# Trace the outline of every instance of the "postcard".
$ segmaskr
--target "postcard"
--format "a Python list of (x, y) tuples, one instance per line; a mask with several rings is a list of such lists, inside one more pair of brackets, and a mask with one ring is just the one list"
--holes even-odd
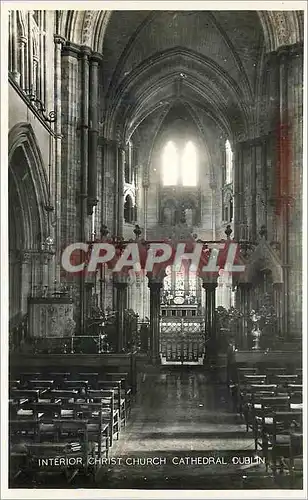
[(305, 435), (306, 335), (306, 280), (304, 256), (306, 252), (307, 150), (304, 140), (307, 105), (307, 6), (302, 1), (224, 2), (86, 2), (58, 2), (2, 2), (2, 96), (1, 247), (3, 276), (1, 282), (2, 498), (149, 498), (307, 498), (307, 452)]

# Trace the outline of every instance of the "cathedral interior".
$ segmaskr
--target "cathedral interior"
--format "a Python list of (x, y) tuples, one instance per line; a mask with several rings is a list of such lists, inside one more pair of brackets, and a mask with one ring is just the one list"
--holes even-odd
[[(8, 143), (9, 363), (9, 488), (216, 489), (302, 489), (303, 483), (302, 370), (303, 69), (304, 11), (204, 10), (8, 10)], [(69, 273), (63, 266), (63, 250), (79, 241), (87, 245), (90, 256), (96, 243), (110, 242), (121, 256), (131, 242), (145, 250), (154, 242), (196, 244), (217, 257), (215, 245), (236, 246), (236, 261), (245, 270), (234, 273), (228, 266), (218, 265), (214, 273), (202, 274), (187, 258), (177, 267), (164, 263), (155, 276), (143, 266), (118, 275), (104, 262), (92, 272)]]

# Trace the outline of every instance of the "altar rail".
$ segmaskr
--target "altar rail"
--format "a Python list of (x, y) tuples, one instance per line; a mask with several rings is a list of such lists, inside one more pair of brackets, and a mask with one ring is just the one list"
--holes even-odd
[(108, 343), (105, 335), (86, 335), (82, 336), (72, 336), (68, 337), (58, 336), (48, 336), (41, 338), (31, 338), (26, 341), (28, 342), (19, 347), (19, 352), (25, 352), (30, 350), (35, 354), (95, 354), (108, 353), (112, 352), (112, 349)]
[(161, 340), (160, 352), (161, 356), (168, 362), (196, 363), (203, 361), (204, 351), (204, 340), (200, 340), (198, 339), (194, 341), (189, 339), (181, 341), (177, 341), (172, 339)]

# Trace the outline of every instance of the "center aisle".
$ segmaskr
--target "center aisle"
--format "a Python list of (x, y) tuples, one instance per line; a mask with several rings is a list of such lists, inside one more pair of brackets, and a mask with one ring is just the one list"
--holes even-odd
[(248, 461), (252, 461), (254, 465), (253, 469), (265, 468), (256, 466), (254, 443), (251, 433), (247, 433), (243, 424), (231, 410), (224, 384), (215, 384), (197, 369), (181, 369), (163, 369), (157, 374), (143, 374), (140, 378), (137, 398), (128, 425), (123, 431), (119, 441), (115, 441), (110, 457), (110, 464), (103, 467), (99, 473), (98, 486), (102, 488), (181, 489), (234, 489), (243, 488), (243, 478)]

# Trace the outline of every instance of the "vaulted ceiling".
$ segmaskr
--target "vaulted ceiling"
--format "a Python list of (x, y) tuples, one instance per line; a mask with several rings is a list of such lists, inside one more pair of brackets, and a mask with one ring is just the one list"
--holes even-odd
[(251, 123), (255, 123), (255, 104), (260, 88), (260, 75), (264, 54), (282, 45), (294, 43), (303, 38), (303, 12), (243, 11), (172, 11), (160, 10), (152, 11), (142, 10), (136, 11), (122, 10), (117, 11), (60, 11), (58, 29), (69, 41), (90, 46), (93, 50), (103, 53), (101, 80), (102, 109), (101, 114), (107, 136), (119, 135), (127, 140), (149, 116), (160, 125), (168, 113), (179, 101), (190, 110), (191, 116), (197, 121), (203, 115), (228, 136), (248, 130)]
[(196, 109), (211, 117), (228, 135), (247, 127), (249, 105), (254, 101), (264, 46), (264, 38), (261, 24), (257, 12), (211, 11), (117, 11), (111, 16), (104, 35), (102, 86), (105, 97), (107, 121), (111, 124), (124, 124), (119, 134), (128, 138), (149, 114), (161, 114), (161, 108), (166, 108), (166, 112), (180, 100), (191, 108), (192, 113)]

